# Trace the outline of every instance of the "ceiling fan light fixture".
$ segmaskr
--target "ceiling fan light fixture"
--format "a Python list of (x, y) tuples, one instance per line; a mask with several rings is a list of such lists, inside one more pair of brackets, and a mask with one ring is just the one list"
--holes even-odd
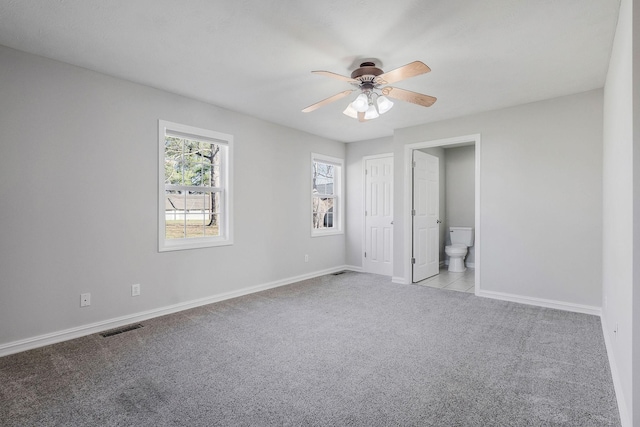
[(395, 104), (386, 97), (386, 96), (382, 95), (377, 98), (377, 100), (378, 110), (379, 114), (383, 114), (390, 110), (393, 106)]
[(348, 77), (328, 71), (312, 71), (312, 73), (329, 77), (349, 83), (357, 88), (343, 91), (309, 106), (301, 111), (307, 113), (315, 110), (325, 105), (348, 96), (354, 92), (359, 94), (345, 109), (342, 113), (361, 122), (376, 118), (390, 110), (395, 104), (388, 98), (408, 102), (425, 107), (429, 107), (437, 101), (435, 97), (390, 86), (386, 86), (406, 79), (430, 72), (431, 70), (428, 66), (420, 61), (414, 61), (399, 68), (386, 72), (375, 66), (374, 62), (364, 62)]
[(365, 93), (361, 93), (353, 102), (351, 105), (357, 112), (365, 112), (368, 110), (369, 106), (369, 102), (368, 97)]
[(358, 111), (353, 107), (353, 103), (349, 103), (346, 108), (343, 112), (346, 116), (356, 119), (358, 118)]
[(377, 118), (379, 116), (378, 112), (373, 104), (371, 104), (365, 113), (364, 118), (365, 120), (369, 120)]

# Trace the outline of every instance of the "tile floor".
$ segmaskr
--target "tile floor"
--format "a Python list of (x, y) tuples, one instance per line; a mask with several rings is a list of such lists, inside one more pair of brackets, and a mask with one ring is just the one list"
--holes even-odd
[(466, 272), (460, 273), (451, 273), (447, 271), (448, 266), (445, 265), (440, 268), (438, 275), (432, 277), (416, 283), (418, 285), (458, 291), (472, 293), (474, 293), (475, 287), (474, 274), (475, 276), (475, 270), (471, 268), (467, 268)]

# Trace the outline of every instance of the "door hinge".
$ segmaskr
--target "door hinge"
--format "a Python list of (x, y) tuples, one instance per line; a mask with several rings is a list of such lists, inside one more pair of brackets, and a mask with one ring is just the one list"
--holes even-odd
[(416, 166), (416, 162), (414, 161), (412, 161), (412, 167), (415, 168)]
[(416, 260), (413, 256), (411, 259), (411, 264), (415, 264), (416, 262)]
[(365, 216), (368, 216), (368, 211), (365, 211)]
[(365, 175), (368, 175), (368, 171), (369, 170), (365, 169)]
[(411, 210), (411, 215), (414, 216), (416, 215), (416, 210), (414, 209)]
[(367, 253), (365, 251), (364, 253), (364, 257), (366, 258), (367, 257)]

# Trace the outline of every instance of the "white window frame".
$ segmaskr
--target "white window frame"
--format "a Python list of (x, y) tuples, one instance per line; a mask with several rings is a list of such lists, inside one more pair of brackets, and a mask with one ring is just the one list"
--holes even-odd
[[(310, 197), (309, 201), (311, 225), (311, 237), (319, 237), (344, 234), (344, 214), (345, 208), (344, 193), (344, 161), (343, 159), (316, 153), (311, 153), (311, 158), (309, 178)], [(314, 197), (313, 192), (313, 167), (315, 162), (334, 165), (336, 169), (334, 180), (333, 196), (334, 200), (333, 223), (334, 227), (327, 229), (322, 228), (318, 229), (313, 227), (313, 201)]]
[[(233, 176), (232, 172), (233, 164), (233, 136), (228, 134), (158, 119), (158, 143), (159, 150), (158, 157), (159, 161), (158, 174), (158, 248), (159, 252), (212, 247), (229, 245), (233, 245)], [(194, 140), (210, 142), (227, 147), (220, 151), (221, 157), (221, 187), (203, 187), (210, 189), (215, 188), (221, 195), (222, 202), (220, 235), (194, 238), (170, 239), (165, 238), (166, 217), (165, 206), (166, 189), (165, 180), (165, 139), (167, 134), (174, 136), (179, 136)], [(202, 186), (196, 188), (202, 191)]]

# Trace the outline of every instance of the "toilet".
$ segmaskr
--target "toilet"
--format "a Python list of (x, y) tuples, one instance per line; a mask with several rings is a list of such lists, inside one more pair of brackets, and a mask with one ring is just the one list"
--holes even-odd
[(464, 260), (468, 250), (468, 247), (473, 246), (474, 238), (473, 227), (449, 227), (451, 245), (445, 246), (445, 252), (449, 257), (449, 261), (448, 272), (462, 272), (466, 271)]

